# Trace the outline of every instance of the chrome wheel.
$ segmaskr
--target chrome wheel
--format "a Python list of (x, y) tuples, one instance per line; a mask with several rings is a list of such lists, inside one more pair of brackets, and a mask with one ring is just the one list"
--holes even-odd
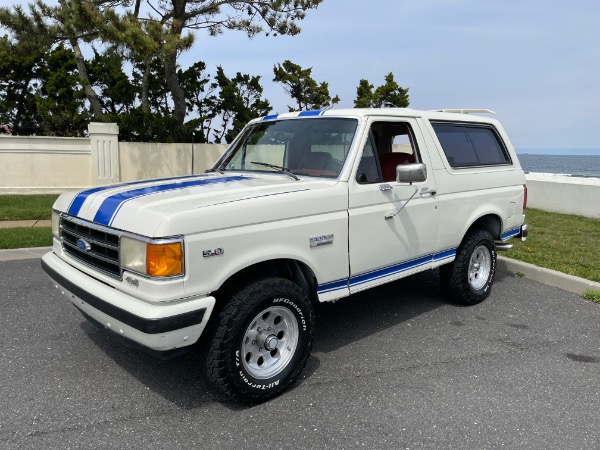
[(251, 376), (257, 379), (266, 379), (274, 376), (281, 372), (288, 364), (292, 358), (297, 348), (299, 336), (299, 325), (295, 316), (287, 307), (273, 306), (264, 310), (254, 318), (244, 334), (241, 348), (242, 352), (242, 362), (245, 369)]
[(476, 290), (482, 289), (488, 281), (492, 268), (492, 258), (489, 249), (484, 245), (479, 245), (474, 251), (470, 258), (468, 270), (468, 282), (471, 287)]

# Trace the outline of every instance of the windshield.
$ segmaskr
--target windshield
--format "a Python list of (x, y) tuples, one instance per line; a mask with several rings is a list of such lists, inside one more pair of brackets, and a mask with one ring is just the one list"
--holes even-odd
[(357, 127), (357, 119), (330, 118), (294, 119), (260, 122), (247, 128), (219, 166), (221, 170), (280, 172), (295, 175), (302, 175), (333, 178), (337, 178), (343, 166)]

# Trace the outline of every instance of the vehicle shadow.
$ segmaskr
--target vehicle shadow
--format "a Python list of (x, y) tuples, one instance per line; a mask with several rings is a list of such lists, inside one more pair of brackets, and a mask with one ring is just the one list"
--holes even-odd
[[(385, 329), (409, 320), (448, 303), (440, 291), (437, 270), (419, 274), (357, 294), (333, 303), (319, 305), (316, 312), (317, 319), (313, 352), (331, 352)], [(143, 353), (117, 344), (115, 337), (109, 332), (83, 320), (80, 325), (81, 329), (97, 347), (117, 364), (150, 389), (182, 409), (191, 409), (215, 402), (233, 410), (244, 409), (248, 407), (230, 401), (214, 388), (205, 375), (203, 360), (203, 349), (196, 346), (188, 354), (168, 360), (158, 360)], [(320, 364), (319, 358), (311, 356), (302, 375), (304, 382), (316, 372)]]
[(331, 352), (357, 341), (364, 339), (373, 334), (402, 323), (441, 306), (448, 304), (448, 300), (444, 296), (440, 290), (438, 270), (421, 273), (356, 294), (336, 302), (319, 305), (317, 312), (316, 340), (314, 348), (315, 352)]

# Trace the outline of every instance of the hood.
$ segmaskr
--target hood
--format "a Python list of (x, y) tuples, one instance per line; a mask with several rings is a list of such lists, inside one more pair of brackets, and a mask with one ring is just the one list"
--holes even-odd
[[(55, 205), (56, 209), (63, 211), (70, 215), (102, 225), (139, 233), (142, 228), (147, 232), (164, 220), (176, 215), (182, 211), (196, 209), (214, 205), (262, 197), (327, 187), (336, 184), (337, 180), (309, 179), (294, 180), (282, 174), (241, 174), (214, 174), (140, 181), (91, 188), (75, 194), (62, 195)], [(152, 221), (154, 225), (146, 223), (144, 227), (135, 226), (135, 222)]]

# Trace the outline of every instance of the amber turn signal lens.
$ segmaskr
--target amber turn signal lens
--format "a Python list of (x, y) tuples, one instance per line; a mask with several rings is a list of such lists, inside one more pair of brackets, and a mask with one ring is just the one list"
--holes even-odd
[(147, 244), (146, 253), (146, 273), (151, 276), (159, 277), (181, 275), (182, 273), (182, 247), (180, 242), (174, 242), (176, 243), (160, 244)]

